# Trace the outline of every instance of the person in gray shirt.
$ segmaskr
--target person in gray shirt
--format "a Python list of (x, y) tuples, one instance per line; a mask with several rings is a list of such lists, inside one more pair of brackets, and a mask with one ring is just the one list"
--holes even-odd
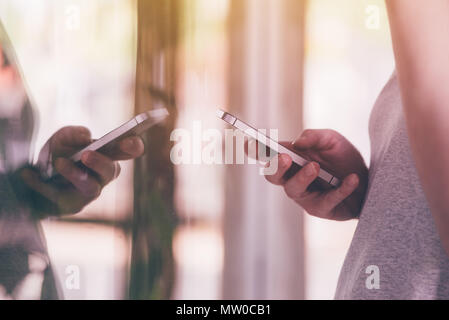
[[(369, 126), (371, 145), (371, 161), (368, 169), (359, 153), (351, 143), (337, 132), (330, 130), (307, 130), (292, 144), (300, 154), (309, 159), (310, 163), (289, 179), (285, 179), (285, 174), (293, 163), (289, 155), (281, 154), (277, 159), (279, 166), (278, 173), (266, 177), (269, 182), (284, 187), (286, 194), (312, 215), (320, 218), (338, 220), (359, 219), (358, 224), (338, 281), (335, 299), (449, 299), (449, 106), (449, 91), (444, 87), (449, 81), (449, 0), (436, 0), (423, 5), (417, 1), (401, 0), (388, 0), (387, 5), (396, 60), (396, 70), (378, 98), (371, 115)], [(337, 189), (318, 188), (316, 183), (310, 184), (317, 178), (320, 165), (344, 180)]]

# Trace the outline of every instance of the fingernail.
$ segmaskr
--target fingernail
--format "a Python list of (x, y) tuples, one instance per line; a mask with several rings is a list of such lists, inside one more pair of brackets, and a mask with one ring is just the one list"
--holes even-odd
[(314, 163), (311, 163), (307, 165), (305, 169), (306, 176), (310, 177), (311, 176), (315, 175), (316, 173), (316, 168)]
[(83, 182), (87, 181), (89, 176), (90, 175), (86, 172), (88, 171), (84, 171), (79, 177), (79, 180)]
[(135, 142), (133, 138), (129, 138), (124, 140), (123, 140), (121, 144), (123, 151), (127, 152), (128, 153), (132, 153), (134, 150), (135, 146)]
[(293, 144), (300, 143), (301, 143), (305, 141), (306, 139), (306, 137), (305, 136), (301, 136), (293, 142), (295, 143)]
[(359, 182), (359, 179), (357, 175), (352, 175), (354, 176), (351, 176), (348, 182), (348, 184), (352, 187), (357, 186)]
[(300, 141), (303, 141), (305, 137), (301, 134), (303, 133), (300, 133), (292, 142), (291, 144), (293, 145)]
[(84, 164), (88, 165), (92, 163), (93, 159), (92, 152), (88, 151), (84, 153), (83, 152), (81, 159)]
[(279, 157), (279, 163), (281, 167), (286, 167), (288, 163), (288, 158), (287, 158), (288, 156), (284, 154), (281, 154)]

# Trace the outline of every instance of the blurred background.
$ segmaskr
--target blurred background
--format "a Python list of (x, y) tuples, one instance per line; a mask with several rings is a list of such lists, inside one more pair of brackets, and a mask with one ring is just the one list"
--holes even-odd
[(171, 164), (169, 157), (171, 147), (170, 132), (178, 127), (193, 133), (196, 122), (203, 130), (227, 128), (215, 116), (216, 108), (222, 107), (259, 128), (278, 129), (281, 140), (293, 140), (304, 128), (332, 128), (342, 133), (358, 148), (369, 164), (368, 118), (376, 97), (394, 69), (386, 12), (381, 0), (35, 0), (0, 0), (0, 17), (15, 47), (39, 120), (35, 144), (36, 155), (47, 139), (61, 127), (74, 124), (87, 126), (95, 137), (99, 137), (143, 110), (167, 106), (173, 117), (164, 127), (152, 130), (145, 138), (148, 155), (134, 163), (123, 164), (121, 177), (105, 189), (101, 197), (81, 213), (71, 218), (45, 220), (43, 224), (50, 254), (66, 299), (221, 299), (332, 299), (339, 273), (357, 222), (330, 222), (308, 217), (276, 188), (265, 183), (256, 166), (242, 165)]

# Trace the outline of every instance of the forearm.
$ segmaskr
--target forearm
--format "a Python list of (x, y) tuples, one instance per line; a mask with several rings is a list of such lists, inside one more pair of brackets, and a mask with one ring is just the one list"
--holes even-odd
[(449, 82), (449, 0), (432, 0), (425, 3), (419, 1), (401, 0), (386, 0), (389, 16), (398, 76), (410, 143), (416, 167), (442, 242), (449, 254), (449, 103), (449, 91), (446, 87)]

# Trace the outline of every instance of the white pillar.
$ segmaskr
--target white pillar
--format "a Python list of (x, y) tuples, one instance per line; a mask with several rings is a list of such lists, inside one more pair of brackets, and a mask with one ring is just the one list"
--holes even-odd
[[(230, 29), (230, 66), (229, 85), (230, 91), (229, 110), (257, 127), (267, 129), (279, 129), (280, 138), (287, 140), (295, 138), (302, 128), (303, 31), (303, 1), (291, 0), (233, 0), (231, 6)], [(224, 298), (229, 299), (251, 298), (258, 299), (304, 299), (304, 237), (302, 211), (283, 194), (282, 189), (269, 185), (259, 173), (258, 168), (250, 165), (229, 167), (226, 171), (226, 204), (224, 221), (225, 247), (225, 261), (223, 291)]]

